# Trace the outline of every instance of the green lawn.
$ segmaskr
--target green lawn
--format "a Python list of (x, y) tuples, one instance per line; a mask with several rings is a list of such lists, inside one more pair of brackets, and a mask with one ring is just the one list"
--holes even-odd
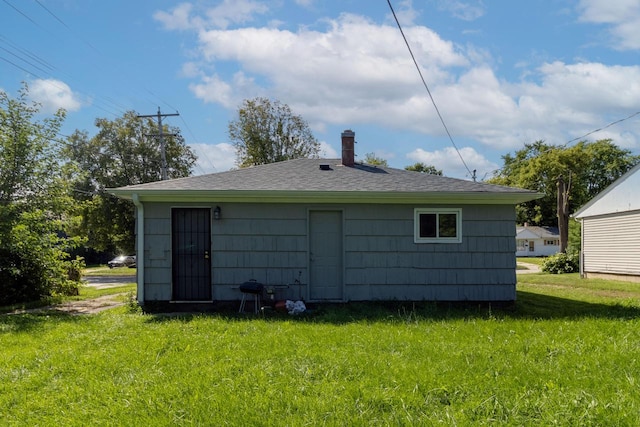
[(83, 270), (83, 276), (135, 276), (136, 272), (135, 268), (120, 267), (111, 269), (108, 266), (103, 265), (99, 266), (90, 266)]
[(542, 264), (546, 259), (546, 257), (518, 257), (517, 260), (518, 263), (522, 262), (531, 264), (535, 264), (539, 266), (543, 265)]
[(168, 316), (135, 313), (123, 307), (91, 316), (71, 316), (51, 313), (0, 316), (0, 425), (256, 425), (261, 426), (284, 425), (408, 425), (640, 425), (640, 285), (607, 281), (582, 281), (575, 275), (533, 274), (519, 277), (517, 306), (502, 309), (475, 305), (376, 303), (321, 307), (305, 317), (292, 318), (285, 315), (264, 318), (234, 314)]

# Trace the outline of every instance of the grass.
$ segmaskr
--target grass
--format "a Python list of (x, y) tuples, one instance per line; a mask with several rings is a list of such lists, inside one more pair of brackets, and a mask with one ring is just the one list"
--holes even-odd
[(637, 356), (640, 352), (640, 286), (603, 280), (581, 281), (574, 275), (533, 274), (519, 277), (517, 305), (504, 309), (473, 305), (377, 303), (324, 306), (304, 317), (275, 316), (264, 318), (227, 313), (172, 316), (132, 313), (123, 307), (91, 316), (33, 314), (0, 317), (0, 425), (356, 425), (640, 425), (640, 373)]
[[(135, 293), (136, 289), (135, 278), (135, 269), (110, 269), (105, 266), (88, 268), (83, 271), (83, 276), (122, 276), (131, 277), (131, 283), (119, 286), (101, 289), (88, 286), (82, 286), (79, 291), (79, 295), (75, 296), (56, 296), (43, 298), (42, 300), (5, 306), (0, 306), (0, 314), (12, 312), (16, 310), (24, 310), (40, 308), (55, 304), (58, 304), (67, 301), (77, 301), (96, 298), (101, 296), (122, 293)], [(116, 270), (129, 270), (124, 272)], [(110, 274), (107, 273), (115, 271), (114, 273)], [(108, 274), (102, 274), (103, 271)]]
[(97, 298), (102, 296), (123, 293), (135, 293), (136, 289), (136, 284), (132, 282), (121, 286), (116, 286), (108, 288), (98, 289), (91, 287), (83, 287), (80, 292), (80, 296), (68, 297), (64, 300), (81, 300)]
[(118, 267), (112, 269), (104, 265), (98, 266), (90, 266), (83, 270), (83, 276), (135, 276), (136, 272), (135, 268)]
[(546, 257), (518, 257), (517, 260), (518, 263), (525, 263), (534, 264), (542, 267), (542, 263), (546, 260)]

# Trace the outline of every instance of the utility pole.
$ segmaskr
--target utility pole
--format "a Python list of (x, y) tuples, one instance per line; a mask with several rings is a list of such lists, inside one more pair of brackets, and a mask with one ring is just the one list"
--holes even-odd
[(137, 115), (138, 118), (150, 118), (154, 117), (157, 118), (158, 128), (158, 133), (149, 135), (148, 136), (158, 137), (160, 142), (161, 152), (161, 180), (168, 180), (167, 171), (166, 150), (165, 145), (163, 129), (162, 124), (162, 118), (169, 116), (179, 116), (179, 113), (162, 114), (159, 106), (157, 114), (151, 115)]
[(566, 183), (562, 175), (558, 176), (557, 181), (557, 209), (558, 223), (560, 242), (560, 252), (566, 252), (568, 244), (569, 209), (568, 205), (569, 193), (571, 185), (571, 173), (569, 176), (569, 184)]

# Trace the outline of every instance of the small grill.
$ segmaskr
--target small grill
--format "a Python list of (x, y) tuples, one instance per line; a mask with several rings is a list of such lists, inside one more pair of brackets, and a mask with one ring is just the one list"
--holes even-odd
[(259, 312), (260, 305), (260, 301), (264, 290), (264, 285), (255, 281), (256, 280), (252, 280), (242, 283), (239, 288), (242, 294), (242, 298), (239, 310), (240, 313), (244, 312), (247, 295), (254, 295), (254, 307), (255, 313)]

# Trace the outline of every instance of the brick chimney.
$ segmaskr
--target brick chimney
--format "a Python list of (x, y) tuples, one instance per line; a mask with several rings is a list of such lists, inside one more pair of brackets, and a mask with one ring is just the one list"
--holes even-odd
[(342, 166), (354, 167), (354, 163), (355, 153), (354, 154), (355, 133), (351, 130), (346, 130), (341, 133), (342, 143)]

